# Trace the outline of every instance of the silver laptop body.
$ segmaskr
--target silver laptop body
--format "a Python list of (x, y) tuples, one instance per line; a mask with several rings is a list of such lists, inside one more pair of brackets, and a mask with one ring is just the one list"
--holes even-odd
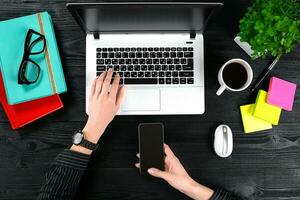
[[(222, 5), (221, 3), (212, 3), (162, 2), (158, 3), (144, 2), (137, 3), (127, 2), (128, 3), (76, 3), (66, 4), (69, 10), (86, 33), (86, 103), (88, 101), (90, 86), (94, 78), (110, 67), (121, 74), (121, 83), (127, 86), (127, 94), (118, 113), (120, 115), (160, 115), (203, 114), (205, 110), (204, 83), (204, 65), (203, 32), (206, 24), (214, 9)], [(88, 111), (87, 103), (86, 111)]]

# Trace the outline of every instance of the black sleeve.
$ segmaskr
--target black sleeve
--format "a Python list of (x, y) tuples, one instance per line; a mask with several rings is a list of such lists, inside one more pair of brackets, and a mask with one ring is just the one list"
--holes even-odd
[(212, 200), (243, 200), (243, 198), (237, 196), (232, 193), (225, 190), (221, 188), (217, 188), (214, 192), (211, 198), (209, 199)]
[(75, 199), (78, 187), (82, 176), (88, 164), (90, 156), (75, 152), (66, 149), (56, 157), (54, 164), (51, 167), (49, 171), (46, 175), (46, 179), (44, 184), (41, 189), (39, 195), (37, 199), (40, 200), (70, 200)]

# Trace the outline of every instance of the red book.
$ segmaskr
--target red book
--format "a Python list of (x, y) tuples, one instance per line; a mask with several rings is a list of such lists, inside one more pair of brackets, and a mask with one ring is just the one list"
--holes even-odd
[(0, 71), (0, 101), (7, 116), (12, 127), (12, 129), (16, 129), (21, 127), (47, 115), (63, 107), (63, 104), (58, 94), (55, 95), (39, 99), (18, 104), (14, 105), (9, 105), (7, 101), (5, 89), (3, 83), (2, 74)]

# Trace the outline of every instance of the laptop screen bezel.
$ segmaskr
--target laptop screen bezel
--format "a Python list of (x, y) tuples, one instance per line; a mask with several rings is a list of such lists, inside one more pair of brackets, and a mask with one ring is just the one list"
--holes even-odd
[[(215, 11), (222, 6), (223, 6), (223, 3), (219, 2), (212, 2), (214, 3), (206, 2), (103, 2), (99, 3), (68, 3), (66, 4), (67, 8), (85, 33), (88, 34), (103, 33), (107, 33), (111, 31), (91, 31), (87, 28), (85, 23), (82, 19), (78, 12), (78, 8), (82, 9), (82, 7), (87, 8), (94, 8), (100, 5), (174, 5), (178, 6), (183, 5), (198, 5), (196, 6), (202, 5), (206, 7), (207, 8), (212, 8), (212, 9), (205, 21), (202, 28), (201, 32), (204, 32), (205, 29), (209, 20)], [(182, 30), (179, 32), (186, 32), (188, 33), (192, 31), (198, 32), (198, 30), (190, 30), (182, 31)], [(177, 31), (172, 31), (168, 30), (170, 31), (163, 31), (166, 32), (175, 32)], [(122, 32), (134, 32), (132, 31), (119, 31)], [(148, 31), (138, 31), (141, 32), (150, 32)], [(157, 31), (150, 31), (153, 32), (159, 32)], [(117, 31), (112, 31), (115, 32), (119, 32)]]

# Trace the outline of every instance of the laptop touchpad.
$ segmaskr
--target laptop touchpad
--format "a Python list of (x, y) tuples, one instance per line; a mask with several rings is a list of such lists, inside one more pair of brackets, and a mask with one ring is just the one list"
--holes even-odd
[(121, 106), (122, 111), (159, 111), (160, 109), (160, 89), (152, 89), (144, 88), (142, 89), (128, 89), (126, 93), (126, 96), (123, 103), (122, 104), (122, 108)]

